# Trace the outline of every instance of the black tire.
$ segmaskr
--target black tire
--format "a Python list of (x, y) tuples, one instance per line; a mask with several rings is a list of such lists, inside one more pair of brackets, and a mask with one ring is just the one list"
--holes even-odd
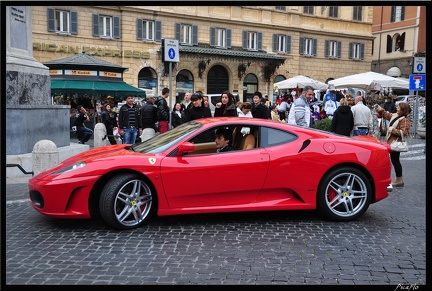
[(135, 174), (125, 174), (115, 176), (111, 179), (108, 182), (103, 188), (99, 202), (100, 213), (104, 221), (113, 227), (119, 229), (132, 229), (140, 227), (148, 221), (154, 213), (156, 208), (156, 196), (151, 187), (139, 176)]
[(319, 185), (317, 196), (317, 208), (319, 212), (327, 218), (333, 221), (338, 221), (342, 222), (354, 220), (363, 215), (370, 205), (372, 198), (372, 190), (369, 179), (359, 170), (350, 167), (334, 168), (326, 174)]

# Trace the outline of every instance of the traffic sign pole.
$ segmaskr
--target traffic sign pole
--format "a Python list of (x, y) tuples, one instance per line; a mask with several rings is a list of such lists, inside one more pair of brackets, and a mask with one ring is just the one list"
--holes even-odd
[[(179, 45), (178, 40), (174, 39), (164, 39), (163, 42), (164, 46), (163, 55), (164, 56), (163, 61), (168, 62), (169, 62), (169, 107), (173, 112), (174, 108), (172, 106), (172, 72), (172, 62), (178, 62), (180, 61), (179, 56)], [(172, 112), (170, 112), (169, 116), (169, 120), (168, 129), (172, 129), (172, 124), (171, 126), (172, 118)]]

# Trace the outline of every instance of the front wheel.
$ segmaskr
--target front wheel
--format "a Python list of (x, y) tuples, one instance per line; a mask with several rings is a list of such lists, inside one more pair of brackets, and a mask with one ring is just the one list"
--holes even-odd
[(153, 213), (156, 206), (156, 197), (151, 188), (142, 178), (135, 174), (116, 175), (106, 184), (102, 191), (99, 203), (100, 211), (101, 215), (105, 222), (117, 229), (131, 229), (139, 227), (146, 223)]
[(326, 174), (319, 186), (317, 196), (317, 208), (327, 218), (334, 221), (349, 221), (354, 220), (363, 215), (370, 205), (372, 198), (372, 190), (370, 182), (362, 172), (354, 168), (348, 167), (344, 167), (331, 170), (330, 172)]

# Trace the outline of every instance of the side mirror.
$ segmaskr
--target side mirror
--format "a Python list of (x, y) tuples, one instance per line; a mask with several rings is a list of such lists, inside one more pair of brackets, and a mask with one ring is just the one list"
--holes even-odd
[(184, 156), (182, 155), (187, 154), (193, 152), (195, 148), (194, 144), (189, 142), (185, 142), (180, 145), (178, 150), (177, 152), (177, 156)]

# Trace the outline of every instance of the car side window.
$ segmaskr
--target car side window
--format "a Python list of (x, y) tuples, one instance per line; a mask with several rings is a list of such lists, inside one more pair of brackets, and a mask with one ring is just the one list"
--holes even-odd
[(283, 144), (288, 143), (297, 139), (297, 136), (291, 133), (276, 129), (267, 127), (262, 127), (261, 130), (261, 137), (260, 139), (261, 147), (266, 147), (279, 145)]

